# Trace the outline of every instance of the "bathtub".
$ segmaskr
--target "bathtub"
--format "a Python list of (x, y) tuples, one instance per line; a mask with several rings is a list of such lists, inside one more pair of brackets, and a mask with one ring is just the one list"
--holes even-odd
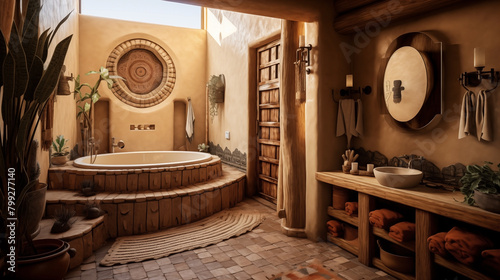
[(207, 153), (182, 151), (144, 151), (140, 152), (129, 152), (102, 154), (98, 155), (94, 163), (90, 163), (90, 156), (87, 156), (76, 159), (73, 163), (74, 166), (87, 169), (133, 169), (156, 168), (181, 166), (204, 163), (212, 160), (212, 155)]

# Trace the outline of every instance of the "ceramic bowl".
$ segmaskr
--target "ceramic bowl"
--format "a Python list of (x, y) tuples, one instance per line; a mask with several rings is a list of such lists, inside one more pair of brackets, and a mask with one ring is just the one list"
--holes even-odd
[(374, 175), (378, 182), (382, 185), (395, 188), (410, 188), (415, 186), (419, 184), (423, 177), (422, 171), (418, 170), (399, 167), (378, 167), (373, 169)]

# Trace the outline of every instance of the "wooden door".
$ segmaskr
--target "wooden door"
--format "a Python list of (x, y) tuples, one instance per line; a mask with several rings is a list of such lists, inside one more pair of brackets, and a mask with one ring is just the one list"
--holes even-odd
[(258, 180), (258, 194), (271, 202), (276, 203), (277, 196), (278, 174), (280, 147), (280, 71), (281, 49), (280, 41), (275, 41), (257, 49), (257, 110), (258, 158), (257, 164)]

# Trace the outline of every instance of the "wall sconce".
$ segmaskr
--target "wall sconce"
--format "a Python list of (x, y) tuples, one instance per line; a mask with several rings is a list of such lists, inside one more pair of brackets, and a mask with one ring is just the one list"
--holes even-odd
[(353, 76), (352, 74), (348, 74), (347, 76), (346, 74), (346, 88), (340, 90), (340, 96), (337, 100), (335, 97), (334, 90), (332, 90), (332, 94), (333, 100), (337, 103), (338, 103), (340, 99), (354, 99), (354, 95), (357, 94), (361, 95), (361, 93), (368, 95), (372, 92), (372, 88), (370, 86), (366, 86), (362, 88), (358, 86), (358, 89), (353, 89)]
[[(313, 45), (309, 44), (305, 47), (305, 39), (304, 35), (300, 35), (299, 38), (299, 47), (296, 51), (296, 62), (293, 64), (300, 65), (300, 63), (304, 63), (307, 65), (305, 66), (310, 66), (310, 51), (312, 50), (312, 46)], [(306, 67), (306, 74), (310, 74), (310, 69)]]
[(485, 80), (489, 80), (491, 84), (495, 83), (495, 86), (492, 88), (485, 91), (489, 92), (492, 91), (498, 87), (500, 76), (499, 72), (494, 70), (494, 68), (491, 68), (490, 71), (482, 71), (485, 67), (485, 52), (483, 48), (474, 48), (474, 66), (477, 70), (474, 72), (465, 72), (461, 74), (459, 80), (464, 88), (468, 91), (470, 90), (466, 86), (476, 87), (480, 85), (483, 79)]
[(66, 69), (66, 67), (64, 64), (61, 70), (57, 88), (57, 95), (70, 95), (71, 93), (70, 88), (69, 81), (72, 81), (74, 78), (72, 73), (71, 72), (71, 76), (65, 76), (64, 73)]

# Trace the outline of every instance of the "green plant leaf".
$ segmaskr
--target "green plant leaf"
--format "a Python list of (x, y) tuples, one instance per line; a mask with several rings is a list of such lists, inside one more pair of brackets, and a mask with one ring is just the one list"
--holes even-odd
[(26, 19), (24, 23), (22, 39), (22, 45), (26, 55), (27, 67), (30, 68), (34, 58), (36, 54), (38, 44), (39, 32), (39, 14), (41, 10), (40, 3), (35, 3), (39, 1), (29, 1), (28, 4)]
[(0, 87), (4, 86), (3, 85), (3, 64), (5, 59), (7, 55), (7, 47), (6, 43), (5, 38), (1, 30), (0, 31)]
[(26, 11), (25, 19), (22, 31), (23, 37), (25, 37), (28, 32), (32, 31), (29, 26), (36, 23), (37, 29), (36, 31), (38, 35), (38, 30), (39, 14), (41, 9), (41, 5), (40, 0), (30, 0), (32, 1), (28, 1), (28, 3)]
[(58, 80), (65, 58), (69, 45), (71, 41), (72, 35), (70, 35), (58, 44), (55, 49), (48, 67), (41, 79), (35, 91), (34, 99), (41, 104), (44, 104), (48, 99), (54, 90)]
[(15, 68), (15, 63), (12, 54), (8, 53), (4, 61), (3, 66), (3, 81), (4, 79), (2, 102), (2, 117), (3, 121), (9, 123), (8, 120), (13, 117), (13, 112), (14, 106), (13, 101), (15, 85), (14, 86), (15, 78), (15, 71), (11, 71)]
[(56, 143), (53, 142), (52, 144), (54, 151), (55, 152), (59, 152), (58, 148), (56, 144)]
[(24, 153), (28, 150), (26, 145), (29, 140), (29, 134), (32, 130), (35, 125), (35, 119), (37, 115), (36, 112), (36, 106), (32, 106), (26, 110), (20, 121), (19, 126), (18, 134), (16, 140), (15, 138), (16, 148), (20, 159), (25, 159)]
[(37, 56), (43, 61), (45, 61), (44, 56), (44, 54), (46, 50), (45, 48), (47, 44), (47, 38), (49, 30), (48, 29), (43, 32), (42, 33), (38, 39), (36, 55)]
[(49, 35), (49, 39), (48, 44), (50, 47), (50, 45), (52, 42), (52, 41), (60, 27), (69, 17), (73, 11), (72, 11), (68, 13), (58, 24), (55, 29), (53, 33), (52, 32), (50, 37)]
[(89, 103), (85, 103), (84, 106), (83, 110), (84, 112), (88, 112), (90, 109), (90, 104)]
[(12, 27), (10, 39), (8, 45), (9, 51), (14, 59), (14, 71), (15, 75), (14, 84), (14, 97), (19, 97), (24, 94), (27, 87), (28, 81), (28, 72), (25, 53), (21, 43), (16, 24), (13, 24)]
[(35, 56), (35, 57), (32, 64), (30, 69), (29, 76), (28, 86), (25, 93), (24, 98), (25, 99), (29, 101), (32, 101), (34, 97), (34, 93), (36, 88), (38, 85), (43, 74), (43, 66), (44, 68), (43, 61), (37, 56)]
[(97, 91), (96, 93), (92, 95), (92, 102), (95, 103), (99, 100), (101, 96), (100, 95)]

